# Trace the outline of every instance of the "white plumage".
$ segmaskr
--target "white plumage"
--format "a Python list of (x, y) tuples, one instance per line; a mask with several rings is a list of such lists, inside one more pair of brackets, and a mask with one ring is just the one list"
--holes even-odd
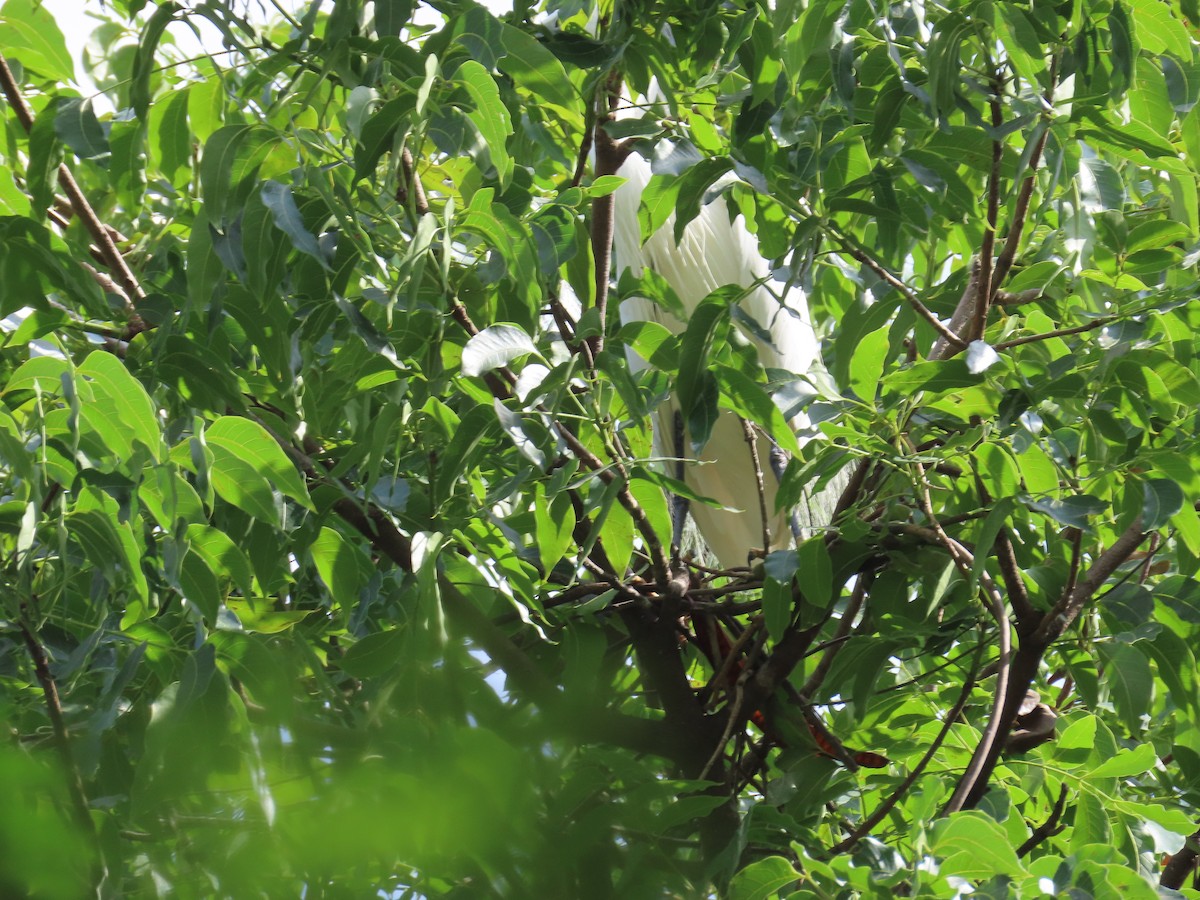
[[(740, 215), (731, 220), (724, 195), (712, 200), (686, 227), (678, 244), (674, 240), (675, 214), (642, 245), (637, 214), (642, 195), (653, 173), (649, 161), (632, 152), (617, 174), (628, 180), (615, 192), (614, 270), (618, 277), (626, 267), (638, 276), (648, 266), (668, 283), (689, 312), (718, 287), (733, 284), (750, 289), (738, 305), (771, 339), (770, 344), (749, 333), (745, 336), (756, 345), (763, 366), (805, 374), (819, 361), (819, 347), (802, 290), (788, 290), (783, 303), (777, 298), (781, 284), (773, 295), (761, 282), (770, 275), (767, 263)], [(749, 550), (762, 547), (763, 525), (752, 457), (739, 419), (723, 410), (699, 458), (707, 464), (688, 464), (685, 479), (692, 489), (723, 504), (724, 510), (693, 502), (689, 509), (708, 547), (724, 567), (746, 566)], [(787, 512), (773, 513), (777, 479), (770, 466), (771, 442), (760, 436), (757, 448), (763, 474), (772, 550), (787, 545), (793, 537)], [(678, 335), (686, 326), (653, 302), (633, 297), (621, 306), (622, 321), (654, 320)], [(801, 529), (828, 525), (836, 498), (829, 489), (821, 496), (807, 497), (797, 515)], [(673, 399), (657, 411), (654, 440), (659, 454), (673, 457), (680, 451), (673, 446), (674, 420), (678, 405)], [(798, 430), (809, 424), (802, 415), (791, 420)], [(636, 358), (630, 360), (634, 368), (644, 368), (645, 362)]]

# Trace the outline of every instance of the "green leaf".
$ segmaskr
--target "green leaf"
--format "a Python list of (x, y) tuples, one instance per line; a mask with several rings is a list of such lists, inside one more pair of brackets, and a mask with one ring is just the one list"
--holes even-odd
[(338, 666), (345, 672), (355, 678), (377, 678), (397, 666), (402, 658), (406, 640), (404, 631), (398, 628), (367, 635), (352, 645), (338, 662)]
[(1182, 61), (1191, 61), (1193, 53), (1193, 43), (1188, 33), (1187, 26), (1174, 15), (1171, 6), (1158, 0), (1129, 0), (1128, 5), (1132, 13), (1139, 42), (1143, 50), (1154, 56), (1169, 52)]
[(108, 139), (92, 108), (91, 101), (86, 99), (68, 98), (59, 102), (55, 108), (54, 119), (54, 126), (57, 137), (82, 159), (93, 159), (104, 156), (110, 152)]
[(771, 856), (750, 864), (737, 873), (729, 885), (728, 896), (731, 900), (769, 900), (789, 885), (799, 881), (803, 876), (788, 860), (780, 856)]
[(506, 188), (512, 176), (514, 165), (506, 146), (508, 137), (513, 131), (509, 113), (500, 98), (499, 90), (494, 79), (478, 61), (468, 60), (458, 69), (457, 78), (463, 84), (471, 98), (475, 108), (468, 114), (488, 146), (492, 163), (496, 170), (501, 192)]
[(252, 571), (248, 560), (242, 550), (227, 533), (206, 524), (193, 522), (189, 524), (186, 533), (190, 553), (202, 558), (214, 576), (231, 580), (245, 598), (253, 596), (252, 581)]
[(1173, 481), (1165, 479), (1147, 479), (1143, 484), (1142, 528), (1146, 531), (1154, 531), (1165, 526), (1182, 508), (1184, 501), (1184, 495), (1179, 485)]
[(795, 550), (781, 550), (769, 553), (764, 562), (764, 572), (767, 578), (764, 584), (762, 604), (764, 619), (768, 634), (775, 640), (780, 639), (786, 632), (793, 614), (792, 581), (799, 568), (800, 561)]
[(1149, 771), (1157, 762), (1157, 755), (1152, 744), (1139, 744), (1136, 748), (1119, 750), (1115, 756), (1103, 761), (1084, 776), (1089, 782), (1107, 778), (1120, 778), (1137, 776)]
[(1134, 61), (1136, 57), (1136, 47), (1134, 35), (1134, 26), (1126, 13), (1124, 4), (1119, 0), (1115, 0), (1108, 18), (1109, 30), (1111, 41), (1113, 77), (1111, 94), (1114, 98), (1122, 96), (1132, 82)]
[(1148, 660), (1138, 649), (1127, 644), (1105, 644), (1098, 647), (1100, 655), (1105, 662), (1106, 682), (1112, 703), (1131, 734), (1140, 734), (1143, 728), (1143, 716), (1150, 711), (1154, 690), (1154, 678)]
[(993, 500), (997, 500), (1015, 496), (1020, 490), (1020, 471), (1010, 451), (1006, 445), (994, 442), (980, 444), (972, 453), (976, 463), (975, 470)]
[(279, 445), (260, 424), (240, 417), (224, 416), (216, 420), (204, 433), (205, 441), (213, 455), (211, 474), (213, 487), (224, 499), (260, 519), (278, 525), (280, 507), (275, 497), (275, 489), (308, 508), (314, 508), (302, 479)]
[(382, 156), (393, 148), (397, 132), (415, 109), (415, 100), (409, 93), (388, 101), (365, 122), (354, 153), (356, 179), (372, 174)]
[(817, 536), (802, 542), (797, 550), (798, 564), (797, 582), (806, 600), (820, 609), (828, 608), (833, 599), (833, 580), (832, 563), (825, 537)]
[(1055, 742), (1055, 748), (1062, 751), (1082, 749), (1089, 749), (1095, 746), (1095, 738), (1098, 722), (1097, 718), (1092, 715), (1086, 715), (1077, 719), (1061, 732)]
[(499, 324), (484, 329), (471, 337), (464, 348), (462, 355), (462, 370), (464, 375), (478, 376), (507, 365), (512, 361), (531, 354), (536, 354), (536, 348), (527, 333), (517, 325)]
[(501, 42), (506, 54), (498, 62), (498, 67), (518, 84), (564, 110), (574, 112), (579, 105), (579, 98), (562, 63), (542, 44), (526, 32), (508, 25), (502, 25)]
[(317, 260), (322, 267), (328, 269), (328, 261), (316, 238), (306, 227), (289, 186), (273, 180), (268, 180), (263, 185), (260, 192), (262, 201), (271, 213), (276, 226), (287, 234), (295, 249)]
[(712, 349), (718, 338), (728, 326), (732, 298), (727, 288), (707, 297), (693, 312), (682, 338), (677, 389), (681, 408), (693, 453), (699, 454), (707, 442), (716, 421), (719, 393), (716, 381), (709, 367)]
[(358, 551), (337, 531), (328, 527), (323, 527), (310, 549), (319, 574), (335, 601), (345, 609), (353, 608), (357, 603), (359, 589), (364, 580), (363, 566)]
[(274, 130), (258, 125), (230, 125), (218, 129), (205, 143), (200, 166), (201, 191), (209, 218), (213, 223), (223, 224), (235, 218), (253, 187), (254, 179), (265, 158), (279, 139)]
[(1109, 503), (1089, 495), (1081, 494), (1060, 499), (1049, 499), (1043, 500), (1025, 499), (1024, 501), (1029, 508), (1045, 514), (1061, 524), (1083, 529), (1087, 528), (1089, 518), (1104, 512), (1109, 508)]
[[(718, 365), (711, 369), (722, 396), (720, 402), (739, 416), (763, 427), (779, 447), (791, 454), (800, 454), (800, 448), (794, 432), (763, 385), (730, 366)], [(765, 471), (768, 467), (768, 460), (759, 460)]]
[(147, 21), (133, 57), (130, 87), (130, 101), (135, 113), (139, 119), (146, 122), (146, 115), (150, 105), (150, 85), (151, 77), (156, 71), (155, 54), (163, 33), (181, 8), (176, 2), (164, 2), (159, 5)]
[(54, 16), (38, 0), (6, 0), (0, 12), (0, 44), (6, 56), (20, 60), (24, 65), (53, 81), (63, 83), (73, 82), (75, 77), (72, 59)]
[(215, 625), (219, 615), (222, 595), (218, 579), (205, 558), (200, 553), (188, 552), (183, 559), (179, 575), (179, 587), (186, 600), (195, 606), (210, 627)]
[(883, 327), (872, 332), (861, 338), (854, 349), (848, 371), (849, 385), (854, 394), (865, 403), (873, 405), (880, 383), (890, 344), (889, 333), (891, 327)]
[(952, 359), (920, 362), (890, 374), (883, 379), (883, 384), (891, 391), (901, 396), (907, 396), (919, 391), (927, 391), (939, 393), (958, 388), (966, 387), (981, 383), (983, 379), (982, 373), (973, 373), (969, 371), (966, 360), (960, 356)]
[(978, 811), (972, 810), (953, 814), (935, 824), (931, 845), (932, 852), (943, 859), (939, 869), (941, 875), (972, 879), (990, 878), (998, 875), (1019, 876), (1023, 870), (1004, 829), (993, 819)]
[(538, 553), (544, 570), (549, 573), (562, 559), (573, 538), (573, 532), (576, 522), (576, 515), (570, 496), (565, 493), (556, 494), (548, 500), (543, 485), (538, 485), (534, 509), (536, 521), (536, 536)]
[(105, 351), (97, 350), (92, 352), (78, 369), (78, 376), (91, 383), (95, 390), (101, 391), (111, 402), (102, 408), (101, 414), (112, 418), (112, 424), (128, 433), (130, 438), (145, 447), (157, 461), (164, 458), (164, 447), (155, 405), (140, 382), (132, 376), (117, 356)]

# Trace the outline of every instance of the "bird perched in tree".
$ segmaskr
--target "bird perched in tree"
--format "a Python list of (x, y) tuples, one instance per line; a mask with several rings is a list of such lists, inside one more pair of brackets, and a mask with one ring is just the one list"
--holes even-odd
[[(675, 213), (642, 243), (638, 215), (641, 197), (653, 174), (652, 163), (636, 152), (629, 154), (617, 174), (627, 180), (616, 192), (614, 203), (614, 272), (618, 277), (627, 268), (636, 276), (649, 267), (668, 283), (689, 315), (713, 290), (732, 284), (747, 289), (738, 306), (758, 328), (743, 333), (756, 348), (763, 366), (805, 375), (819, 362), (820, 352), (804, 293), (796, 287), (779, 296), (783, 286), (770, 280), (770, 268), (742, 217), (731, 218), (725, 197), (721, 194), (702, 207), (697, 217), (686, 225), (678, 242), (674, 239)], [(764, 525), (759, 504), (756, 470), (742, 423), (732, 412), (722, 411), (696, 463), (686, 466), (685, 480), (691, 489), (722, 504), (723, 509), (693, 502), (689, 510), (709, 548), (723, 567), (745, 566), (752, 549), (762, 548)], [(803, 499), (793, 518), (790, 511), (774, 512), (777, 477), (770, 464), (772, 442), (762, 434), (756, 439), (768, 516), (767, 525), (773, 550), (786, 545), (793, 539), (793, 523), (803, 532), (829, 524), (838, 495), (836, 486)], [(647, 320), (659, 323), (679, 335), (687, 325), (658, 305), (641, 298), (629, 298), (620, 309), (624, 322)], [(684, 446), (674, 447), (678, 402), (674, 397), (656, 412), (655, 443), (661, 456), (684, 456)], [(656, 147), (656, 160), (666, 160), (675, 148), (665, 139)], [(801, 413), (790, 422), (799, 432), (809, 427), (808, 419)], [(636, 369), (647, 365), (639, 359), (630, 360)]]

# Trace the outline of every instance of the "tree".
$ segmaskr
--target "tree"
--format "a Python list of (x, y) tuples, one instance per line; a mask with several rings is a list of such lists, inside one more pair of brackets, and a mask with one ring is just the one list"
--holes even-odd
[[(118, 112), (99, 116), (79, 90), (57, 23), (31, 0), (0, 7), (6, 130), (0, 186), (0, 309), (9, 325), (0, 355), (3, 598), (2, 882), (9, 894), (589, 897), (732, 896), (1159, 896), (1154, 884), (1194, 897), (1200, 698), (1193, 645), (1200, 631), (1195, 268), (1200, 127), (1195, 0), (904, 3), (524, 2), (500, 17), (466, 0), (439, 0), (423, 25), (408, 0), (341, 0), (255, 27), (228, 1), (193, 7), (118, 0), (103, 8), (91, 74)], [(681, 228), (718, 192), (746, 219), (780, 278), (807, 291), (829, 375), (762, 370), (730, 287), (714, 292), (678, 339), (652, 323), (621, 327), (616, 306), (627, 296), (677, 303), (654, 273), (610, 279), (613, 175), (626, 151), (668, 138), (694, 149), (692, 164), (651, 179), (642, 201), (644, 235), (674, 213)], [(719, 571), (672, 551), (669, 494), (690, 492), (651, 448), (652, 412), (674, 389), (695, 439), (723, 408), (792, 454), (776, 491), (782, 508), (839, 477), (849, 480), (830, 529), (742, 568)], [(200, 18), (216, 24), (232, 54), (181, 60), (173, 37)], [(622, 95), (647, 97), (653, 79), (665, 100), (640, 116), (613, 118)], [(800, 447), (786, 422), (800, 407), (819, 430)], [(632, 374), (627, 350), (650, 362)]]

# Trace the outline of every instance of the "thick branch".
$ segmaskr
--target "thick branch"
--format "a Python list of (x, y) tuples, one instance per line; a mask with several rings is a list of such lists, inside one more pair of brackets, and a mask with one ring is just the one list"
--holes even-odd
[(1189, 874), (1197, 871), (1197, 865), (1200, 860), (1200, 829), (1188, 837), (1183, 848), (1170, 857), (1160, 876), (1159, 884), (1163, 887), (1178, 890), (1182, 888)]

